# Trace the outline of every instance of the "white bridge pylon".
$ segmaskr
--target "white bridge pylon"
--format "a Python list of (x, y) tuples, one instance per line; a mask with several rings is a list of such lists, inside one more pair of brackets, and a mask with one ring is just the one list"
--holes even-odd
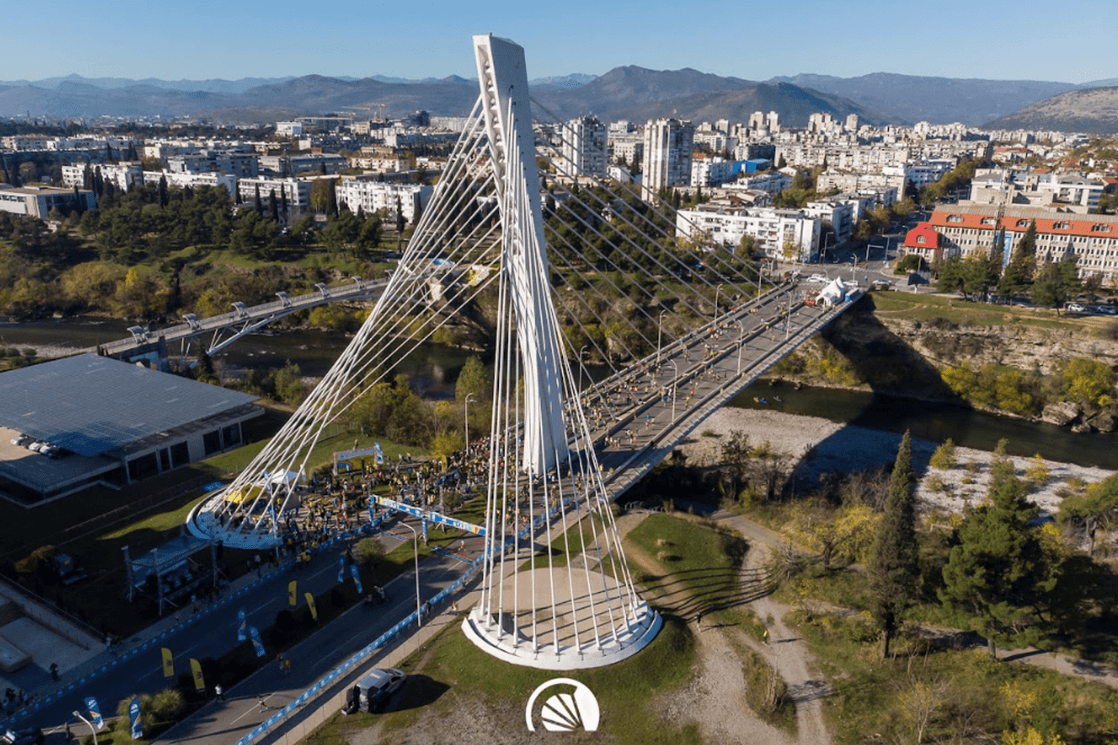
[(393, 275), (363, 325), (318, 386), (239, 476), (195, 507), (187, 520), (192, 533), (232, 546), (259, 549), (281, 545), (290, 530), (304, 529), (308, 502), (323, 498), (308, 477), (312, 453), (324, 431), (376, 384), (389, 380), (394, 366), (446, 324), (458, 321), (468, 303), (493, 308), (496, 319), (493, 401), (490, 437), (484, 451), (488, 460), (485, 550), (480, 601), (462, 625), (468, 637), (483, 650), (510, 663), (546, 669), (565, 670), (608, 665), (636, 653), (654, 639), (662, 619), (637, 593), (626, 561), (575, 380), (563, 349), (549, 276), (540, 199), (540, 187), (523, 49), (510, 41), (479, 35), (473, 40), (482, 92)]
[[(474, 37), (482, 109), (498, 197), (502, 234), (499, 304), (489, 470), (486, 547), (481, 599), (462, 624), (467, 636), (483, 650), (512, 663), (546, 669), (565, 670), (607, 665), (630, 656), (653, 639), (662, 620), (635, 592), (572, 373), (560, 350), (559, 327), (549, 287), (537, 163), (530, 115), (524, 50), (512, 42), (487, 35)], [(542, 520), (543, 530), (533, 530)]]

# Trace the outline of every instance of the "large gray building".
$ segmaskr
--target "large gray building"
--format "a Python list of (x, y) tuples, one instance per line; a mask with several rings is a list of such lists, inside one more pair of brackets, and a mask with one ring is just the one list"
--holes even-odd
[(100, 484), (116, 488), (187, 465), (242, 444), (241, 423), (264, 412), (254, 404), (256, 397), (97, 355), (87, 354), (56, 360), (0, 374), (0, 495), (28, 507)]

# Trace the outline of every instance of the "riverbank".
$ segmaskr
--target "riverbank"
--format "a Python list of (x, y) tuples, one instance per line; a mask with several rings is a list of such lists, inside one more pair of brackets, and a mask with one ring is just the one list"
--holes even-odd
[[(798, 489), (805, 489), (818, 482), (820, 476), (829, 473), (850, 473), (879, 467), (891, 470), (901, 438), (900, 434), (768, 409), (742, 409), (726, 407), (714, 412), (681, 447), (690, 465), (711, 466), (720, 462), (722, 446), (733, 431), (743, 431), (753, 447), (768, 442), (774, 451), (787, 455), (794, 463), (794, 477)], [(922, 511), (961, 512), (966, 506), (977, 504), (987, 495), (993, 452), (963, 447), (956, 447), (956, 465), (949, 469), (933, 469), (928, 462), (939, 443), (913, 437), (913, 465), (920, 480), (916, 497)], [(1060, 494), (1078, 482), (1089, 483), (1100, 481), (1114, 474), (1113, 470), (1048, 460), (1043, 460), (1049, 478), (1030, 489), (1029, 498), (1047, 515), (1055, 514), (1063, 498)], [(1022, 479), (1035, 462), (1030, 457), (1010, 456), (1018, 474)]]

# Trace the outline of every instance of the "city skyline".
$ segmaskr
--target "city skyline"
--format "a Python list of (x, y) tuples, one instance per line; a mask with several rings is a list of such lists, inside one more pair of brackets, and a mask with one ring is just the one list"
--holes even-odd
[[(405, 78), (475, 77), (470, 42), (471, 35), (491, 32), (525, 46), (529, 75), (532, 79), (578, 73), (599, 75), (619, 66), (634, 65), (656, 70), (688, 69), (758, 81), (804, 73), (852, 77), (878, 72), (936, 77), (1058, 81), (1077, 84), (1118, 77), (1118, 69), (1102, 52), (1118, 41), (1104, 6), (1073, 0), (1055, 18), (1038, 0), (990, 3), (977, 14), (973, 3), (949, 0), (930, 6), (899, 6), (876, 0), (847, 9), (821, 0), (800, 0), (757, 7), (724, 18), (696, 15), (681, 38), (682, 15), (677, 4), (656, 0), (643, 4), (640, 11), (576, 0), (560, 10), (536, 11), (503, 0), (480, 9), (438, 0), (419, 8), (420, 15), (440, 21), (416, 32), (416, 7), (343, 0), (330, 6), (330, 14), (309, 21), (300, 15), (306, 8), (284, 0), (270, 5), (267, 12), (247, 6), (200, 0), (187, 15), (173, 7), (126, 0), (111, 9), (66, 1), (47, 26), (29, 14), (15, 17), (3, 79), (9, 81), (68, 76), (204, 80), (319, 75), (360, 78), (377, 75)], [(554, 20), (562, 11), (571, 28)]]

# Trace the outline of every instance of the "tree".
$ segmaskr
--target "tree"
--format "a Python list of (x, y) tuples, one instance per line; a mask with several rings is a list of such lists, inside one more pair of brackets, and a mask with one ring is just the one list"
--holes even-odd
[(1088, 555), (1093, 558), (1096, 547), (1096, 537), (1100, 530), (1103, 536), (1109, 536), (1113, 525), (1118, 519), (1118, 475), (1114, 475), (1101, 482), (1090, 485), (1084, 493), (1067, 496), (1061, 504), (1058, 515), (1061, 522), (1066, 522), (1081, 528), (1089, 543)]
[(1000, 454), (991, 465), (992, 476), (988, 501), (967, 515), (953, 536), (947, 563), (942, 570), (944, 585), (938, 592), (941, 601), (950, 608), (965, 614), (964, 626), (987, 637), (989, 653), (995, 656), (998, 643), (1026, 646), (1038, 643), (1044, 628), (1042, 609), (1049, 607), (1060, 572), (1060, 564), (1042, 546), (1039, 533), (1028, 525), (1040, 510), (1025, 499), (1026, 486), (1015, 474), (1012, 461)]
[(868, 567), (874, 598), (874, 615), (883, 633), (883, 658), (888, 656), (891, 641), (902, 621), (905, 612), (913, 597), (919, 572), (919, 553), (915, 522), (914, 488), (917, 481), (912, 465), (911, 436), (906, 430), (899, 447), (889, 484), (889, 493), (882, 518), (878, 525)]
[(1031, 294), (1032, 301), (1040, 305), (1056, 308), (1058, 315), (1059, 310), (1067, 301), (1081, 290), (1082, 284), (1078, 276), (1078, 257), (1074, 254), (1070, 254), (1060, 261), (1046, 264), (1043, 268), (1039, 269)]

